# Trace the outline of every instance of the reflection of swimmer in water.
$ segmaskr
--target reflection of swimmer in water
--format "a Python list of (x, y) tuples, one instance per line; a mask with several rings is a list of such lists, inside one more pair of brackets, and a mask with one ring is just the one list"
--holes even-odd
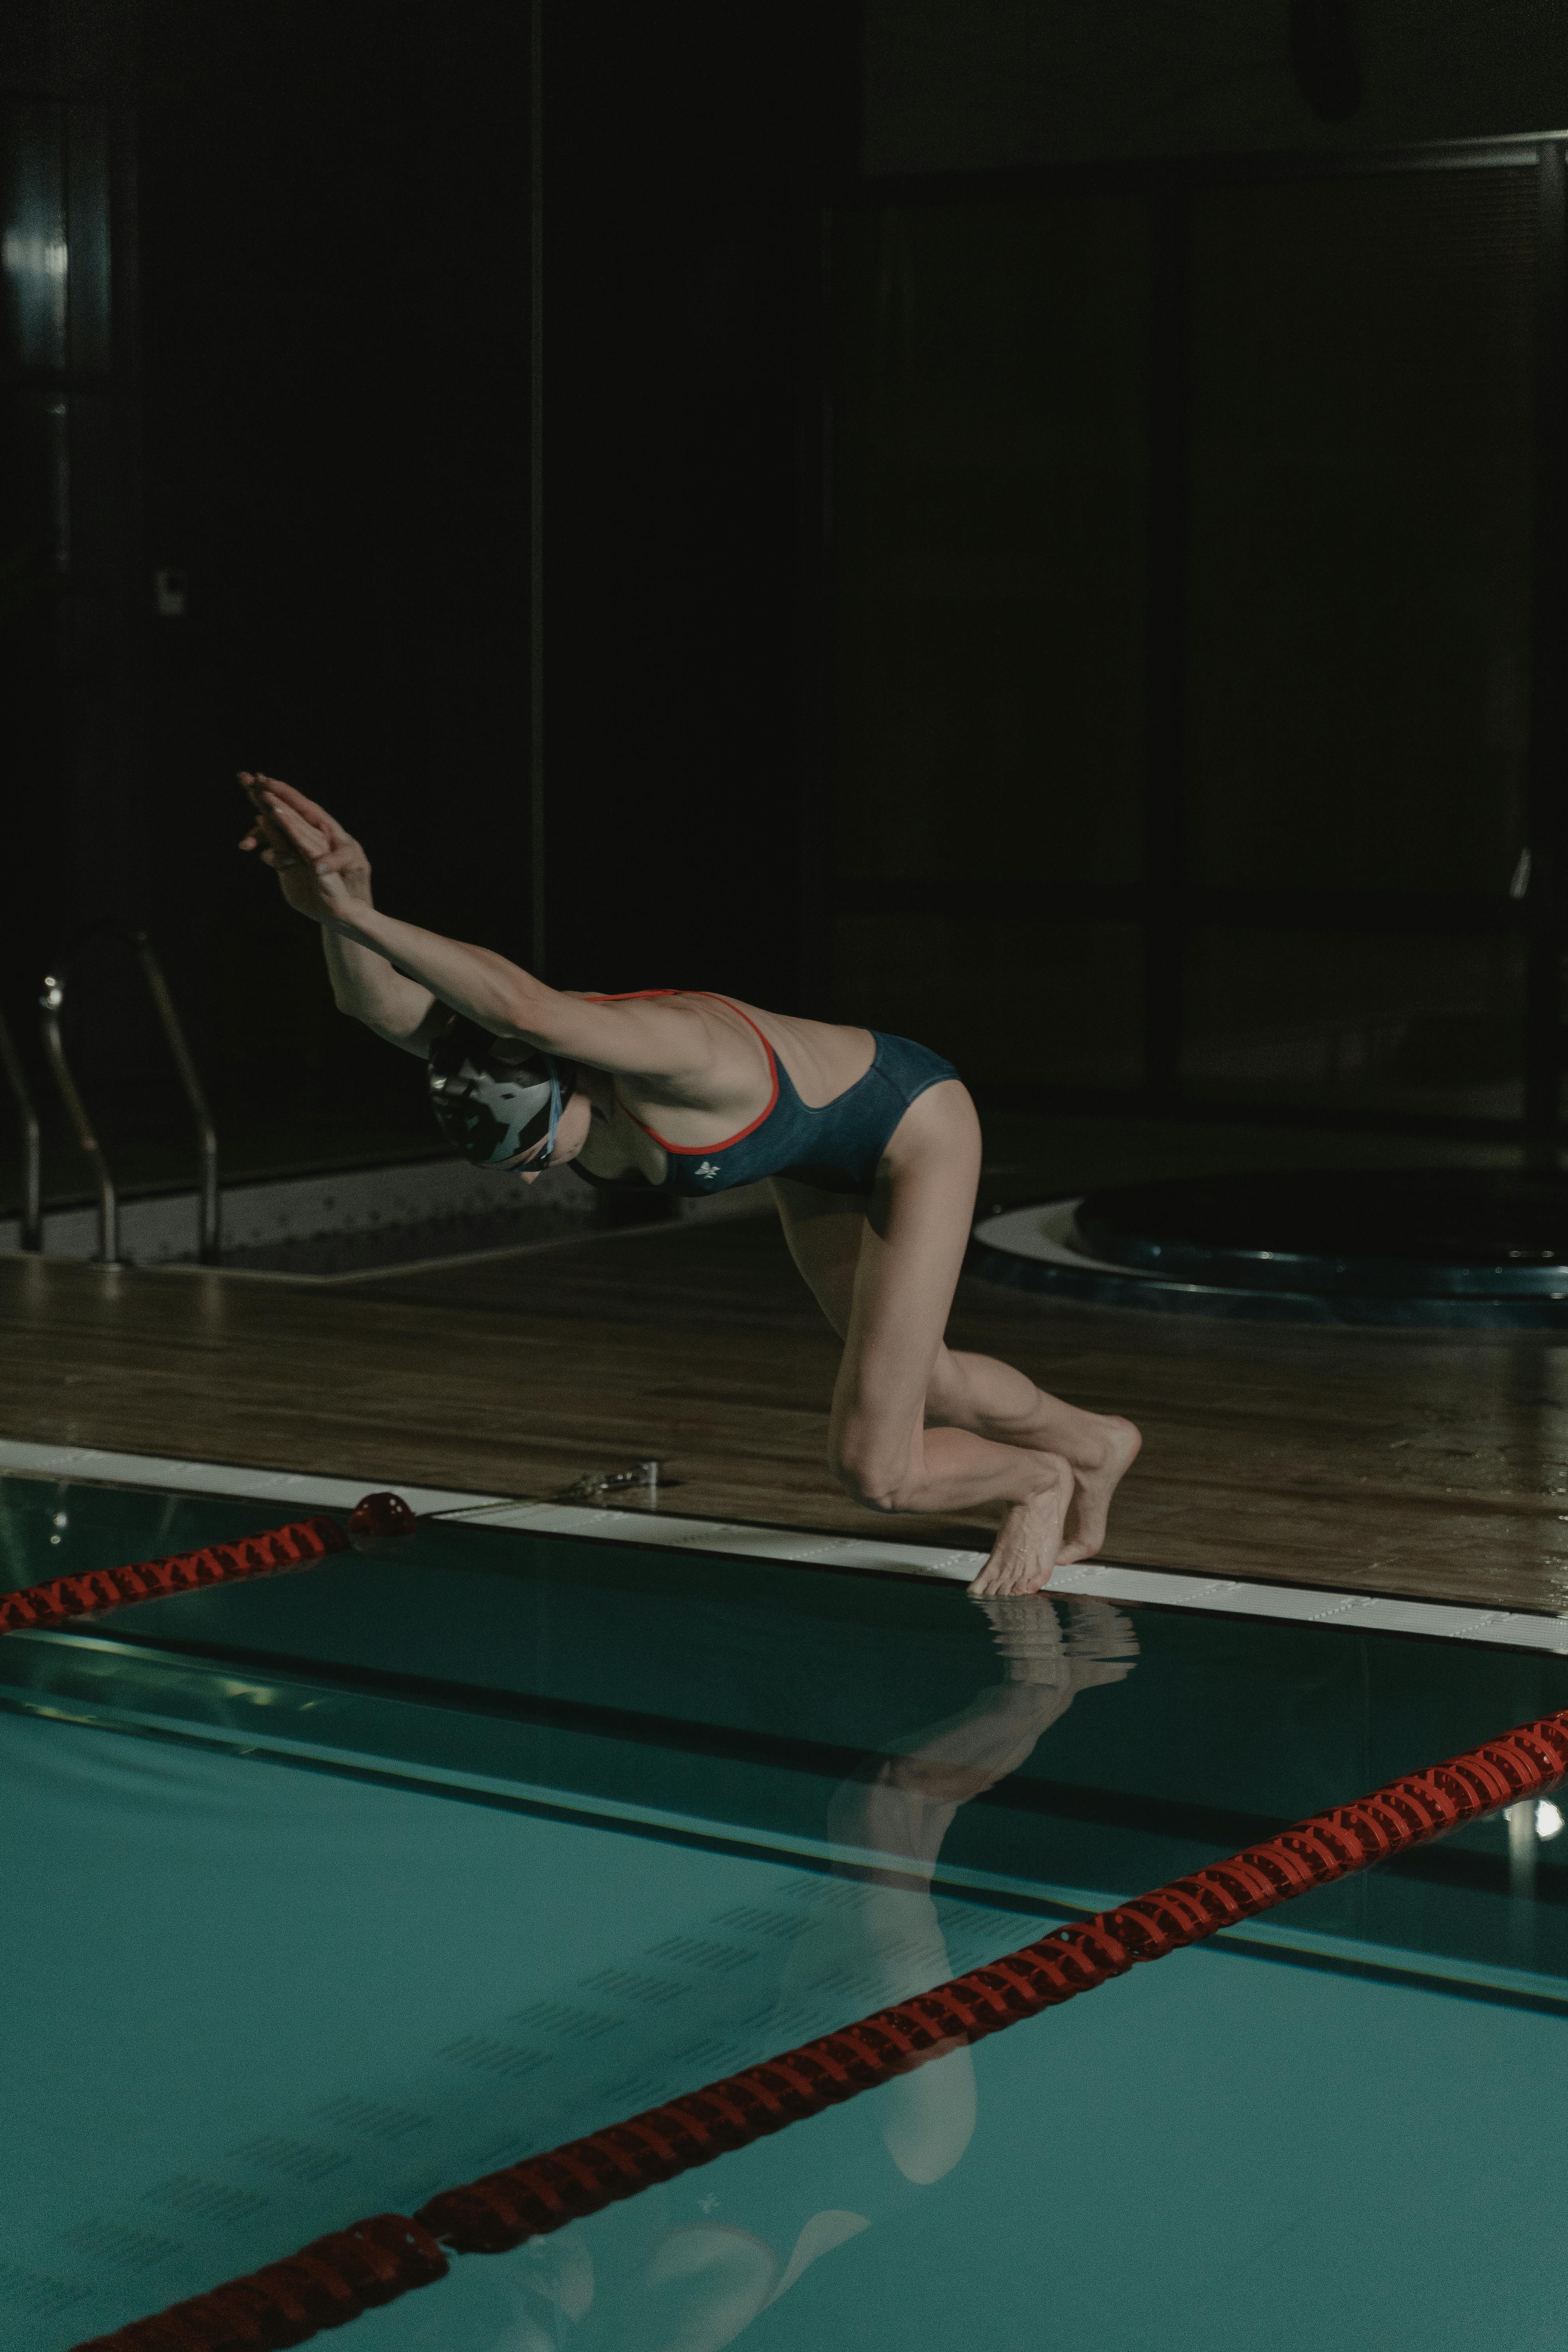
[(1001, 1525), (975, 1592), (1028, 1592), (1044, 1587), (1054, 1565), (1084, 1559), (1101, 1549), (1110, 1497), (1141, 1442), (1130, 1422), (1078, 1409), (1038, 1390), (1022, 1372), (987, 1357), (947, 1349), (943, 1336), (969, 1234), (980, 1166), (980, 1130), (973, 1106), (953, 1066), (922, 1045), (861, 1028), (773, 1013), (705, 991), (649, 990), (613, 1000), (554, 990), (496, 953), (422, 930), (374, 907), (366, 854), (324, 810), (285, 783), (244, 774), (256, 818), (244, 842), (276, 868), (288, 904), (321, 925), (336, 1002), (381, 1036), (431, 1062), (437, 1117), (459, 1150), (531, 1181), (546, 1165), (572, 1161), (591, 1182), (696, 1196), (768, 1178), (795, 1260), (845, 1347), (829, 1426), (829, 1463), (845, 1490), (871, 1509), (1000, 1516)]
[[(810, 2267), (946, 2176), (965, 2154), (977, 2125), (976, 2084), (971, 2052), (959, 2046), (837, 2110), (627, 2202), (526, 2249), (530, 2317), (496, 2339), (499, 2352), (721, 2352)], [(929, 1890), (944, 1837), (959, 1808), (1019, 1769), (1081, 1690), (1125, 1677), (1137, 1654), (1128, 1621), (1104, 1602), (1023, 1598), (985, 1601), (1006, 1674), (956, 1715), (913, 1736), (902, 1754), (879, 1757), (836, 1791), (827, 1810), (832, 1842), (886, 1858), (869, 1865), (845, 1863), (816, 1884), (787, 1953), (777, 2005), (758, 2031), (767, 2048), (786, 2048), (799, 2037), (798, 2018), (819, 2009), (825, 1988), (840, 1997), (846, 2020), (926, 1990), (952, 1974), (938, 1910)]]

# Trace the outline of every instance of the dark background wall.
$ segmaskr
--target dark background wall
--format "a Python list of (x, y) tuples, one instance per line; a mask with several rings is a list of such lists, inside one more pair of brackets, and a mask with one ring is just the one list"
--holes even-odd
[(1568, 123), (1568, 47), (1559, 0), (867, 0), (865, 163), (872, 173), (1013, 168), (1111, 160), (1284, 152), (1324, 153), (1562, 127)]
[(1560, 1132), (1567, 907), (1561, 817), (1568, 751), (1562, 583), (1568, 280), (1561, 124), (1568, 120), (1568, 24), (1533, 0), (1486, 7), (1389, 0), (1207, 0), (1189, 7), (868, 3), (864, 177), (837, 236), (834, 822), (828, 967), (832, 1009), (940, 1043), (996, 1103), (1207, 1114), (1472, 1141), (1516, 1139), (1550, 1165)]
[(184, 585), (185, 613), (165, 617), (142, 595), (142, 803), (161, 842), (142, 885), (148, 915), (200, 1025), (204, 1064), (238, 1071), (270, 1108), (304, 1095), (307, 1118), (326, 1129), (345, 1087), (359, 1112), (406, 1077), (322, 993), (318, 944), (237, 856), (236, 768), (262, 766), (320, 797), (370, 844), (386, 902), (433, 924), (521, 945), (528, 853), (526, 23), (515, 9), (481, 1), (454, 11), (281, 0), (155, 0), (142, 10), (139, 107), (142, 572), (174, 572)]
[[(26, 1043), (37, 976), (84, 928), (110, 917), (147, 924), (163, 953), (215, 1097), (230, 1166), (360, 1157), (428, 1141), (417, 1074), (331, 1009), (314, 939), (238, 856), (236, 767), (260, 765), (320, 796), (371, 846), (384, 904), (527, 960), (534, 950), (530, 681), (531, 18), (517, 5), (175, 0), (26, 0), (0, 36), (0, 89), (59, 131), (96, 107), (113, 128), (117, 334), (100, 388), (13, 349), (6, 384), (36, 407), (112, 408), (120, 440), (74, 507), (75, 544), (57, 565), (48, 548), (47, 454), (13, 425), (6, 444), (26, 496), (3, 536), (36, 590), (14, 646), (5, 748), (30, 825), (14, 863), (5, 1004)], [(850, 162), (858, 65), (853, 9), (588, 5), (543, 10), (545, 966), (561, 983), (615, 988), (695, 979), (766, 999), (799, 994), (801, 482), (821, 354), (813, 342), (821, 184)], [(155, 1175), (184, 1121), (151, 1027), (105, 942), (74, 950), (73, 1051), (128, 1170)], [(61, 673), (97, 513), (114, 506), (98, 656)]]
[[(531, 954), (533, 792), (543, 786), (545, 971), (560, 983), (615, 988), (687, 981), (858, 1018), (917, 1019), (920, 985), (991, 1030), (988, 1067), (1016, 1064), (1034, 1087), (1129, 1078), (1149, 992), (1103, 925), (1068, 975), (1093, 965), (1103, 1033), (1054, 1060), (1038, 1045), (1061, 976), (1039, 941), (954, 911), (952, 891), (1027, 887), (1021, 839), (1062, 837), (1038, 798), (986, 833), (991, 775), (1043, 674), (1028, 611), (954, 607), (891, 703), (861, 640), (865, 582), (918, 556), (941, 477), (941, 564), (968, 563), (994, 519), (1078, 593), (1051, 652), (1084, 685), (1143, 594), (1133, 553), (1118, 572), (1076, 447), (1121, 439), (1122, 506), (1140, 498), (1132, 376), (1068, 380), (1045, 327), (1069, 310), (1135, 373), (1148, 287), (1123, 221), (1079, 236), (1017, 211), (1012, 242), (957, 234), (910, 277), (889, 175), (1310, 151), (1536, 130), (1568, 116), (1568, 35), (1542, 0), (1212, 0), (1176, 11), (1150, 0), (542, 0), (543, 602), (530, 613), (531, 13), (514, 4), (272, 0), (14, 0), (0, 25), (7, 214), (52, 139), (70, 274), (58, 350), (23, 350), (15, 301), (0, 362), (0, 727), (10, 809), (3, 1002), (26, 1042), (37, 977), (83, 926), (110, 916), (147, 923), (167, 959), (237, 1168), (364, 1159), (426, 1141), (417, 1074), (332, 1012), (311, 938), (236, 856), (232, 770), (257, 761), (315, 791), (371, 844), (384, 902), (417, 919)], [(147, 1022), (101, 950), (77, 952), (97, 1005), (82, 1067), (147, 1181), (168, 1174), (182, 1118)], [(1137, 846), (1137, 816), (1063, 756), (1051, 788), (1088, 865), (1063, 887), (1109, 889)], [(895, 247), (936, 341), (888, 373), (877, 307)], [(1109, 683), (1105, 727), (1081, 710), (1079, 748), (1135, 758), (1136, 692)], [(1476, 337), (1510, 311), (1453, 206)], [(867, 901), (851, 954), (829, 952), (833, 860)], [(877, 911), (925, 811), (921, 899)], [(529, 646), (532, 619), (543, 626), (542, 776), (531, 772)], [(1343, 307), (1316, 261), (1316, 214), (1301, 251), (1329, 333)], [(1009, 644), (1009, 678), (984, 693), (984, 743), (956, 724)], [(1490, 887), (1505, 896), (1518, 825), (1500, 803)], [(1365, 365), (1382, 306), (1366, 279), (1349, 308)], [(1474, 988), (1517, 997), (1517, 961), (1498, 951)], [(1029, 444), (1056, 447), (1063, 498), (1045, 504), (1035, 460)], [(1436, 317), (1447, 263), (1417, 220)], [(1249, 803), (1241, 814), (1279, 862), (1280, 829)], [(158, 612), (154, 572), (184, 585), (184, 613)], [(1217, 365), (1213, 415), (1243, 378)], [(879, 846), (885, 794), (901, 839)]]
[(823, 394), (820, 289), (822, 205), (827, 188), (851, 173), (858, 131), (858, 9), (838, 0), (640, 7), (590, 4), (544, 10), (544, 640), (551, 977), (610, 989), (684, 982), (777, 1002), (799, 999), (802, 877), (821, 846), (804, 834), (801, 567), (814, 543), (817, 424)]

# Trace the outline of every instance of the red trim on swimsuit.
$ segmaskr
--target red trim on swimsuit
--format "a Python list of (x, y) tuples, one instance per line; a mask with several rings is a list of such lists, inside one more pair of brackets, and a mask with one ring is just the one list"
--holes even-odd
[(672, 988), (588, 995), (584, 1001), (605, 1003), (671, 996), (679, 993), (711, 997), (713, 1001), (724, 1003), (752, 1028), (764, 1047), (773, 1085), (769, 1101), (758, 1117), (735, 1134), (721, 1141), (696, 1147), (684, 1147), (670, 1142), (632, 1113), (616, 1093), (616, 1098), (627, 1117), (668, 1153), (698, 1158), (731, 1148), (763, 1124), (776, 1107), (779, 1095), (778, 1062), (773, 1047), (756, 1024), (739, 1006), (714, 992), (687, 991)]

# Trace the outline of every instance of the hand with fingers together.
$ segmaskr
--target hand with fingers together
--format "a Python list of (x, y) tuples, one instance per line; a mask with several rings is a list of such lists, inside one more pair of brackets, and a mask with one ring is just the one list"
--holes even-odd
[(238, 845), (245, 851), (260, 851), (263, 862), (278, 873), (283, 898), (293, 909), (329, 928), (373, 904), (370, 863), (362, 846), (322, 808), (289, 784), (257, 772), (240, 772), (237, 781), (252, 804), (253, 823)]

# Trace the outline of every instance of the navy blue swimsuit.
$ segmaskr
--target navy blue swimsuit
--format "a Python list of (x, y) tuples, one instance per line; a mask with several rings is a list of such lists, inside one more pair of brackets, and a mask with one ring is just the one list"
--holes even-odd
[[(909, 1106), (931, 1086), (959, 1076), (953, 1066), (925, 1046), (874, 1030), (875, 1057), (863, 1076), (827, 1104), (816, 1108), (804, 1104), (767, 1038), (747, 1014), (741, 1013), (765, 1046), (772, 1081), (770, 1102), (753, 1122), (723, 1142), (696, 1148), (673, 1144), (639, 1120), (635, 1120), (667, 1153), (667, 1170), (658, 1190), (695, 1197), (775, 1175), (788, 1175), (826, 1191), (869, 1196), (883, 1150)], [(579, 1160), (574, 1166), (589, 1181), (608, 1188), (642, 1188), (650, 1182), (640, 1171), (614, 1179), (593, 1174)], [(672, 991), (638, 992), (648, 995), (704, 992)]]

